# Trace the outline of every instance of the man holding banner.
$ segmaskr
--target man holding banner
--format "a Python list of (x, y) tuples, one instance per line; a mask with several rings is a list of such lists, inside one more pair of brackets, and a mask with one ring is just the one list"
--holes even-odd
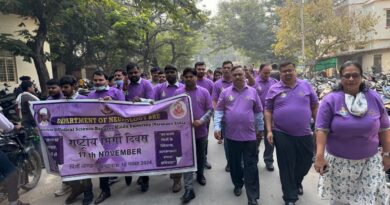
[[(193, 125), (195, 128), (196, 148), (197, 160), (197, 179), (198, 183), (204, 186), (206, 184), (206, 180), (203, 173), (205, 165), (205, 152), (207, 143), (208, 131), (207, 126), (210, 119), (213, 113), (211, 98), (209, 92), (205, 89), (201, 87), (196, 84), (197, 77), (197, 73), (195, 69), (190, 68), (186, 68), (183, 72), (185, 87), (178, 89), (175, 93), (176, 95), (186, 93), (191, 97), (191, 103), (193, 111), (193, 116), (194, 120)], [(193, 172), (186, 172), (184, 174), (185, 192), (181, 199), (183, 203), (187, 203), (196, 197), (193, 188)]]
[[(175, 96), (175, 91), (179, 89), (184, 87), (185, 86), (177, 81), (178, 76), (177, 69), (175, 66), (171, 65), (167, 65), (164, 70), (166, 76), (167, 82), (160, 84), (156, 86), (154, 92), (155, 96), (154, 100), (159, 101), (157, 100), (162, 100), (167, 98)], [(172, 191), (175, 193), (179, 192), (181, 189), (181, 178), (182, 174), (170, 174), (170, 178), (173, 179), (174, 182), (172, 187)]]
[[(127, 65), (127, 72), (130, 83), (127, 89), (128, 93), (126, 97), (127, 102), (128, 101), (136, 102), (140, 102), (144, 101), (147, 102), (154, 99), (154, 92), (152, 84), (147, 80), (141, 78), (141, 71), (137, 64), (133, 63), (131, 63)], [(148, 191), (149, 185), (149, 176), (141, 176), (137, 181), (138, 184), (141, 185), (141, 191), (144, 192)], [(131, 181), (131, 177), (125, 177), (127, 184)]]
[[(96, 71), (93, 75), (93, 81), (95, 90), (90, 93), (89, 92), (88, 98), (91, 99), (100, 99), (108, 101), (111, 100), (124, 101), (125, 99), (123, 92), (115, 88), (109, 87), (108, 84), (108, 77), (104, 72), (100, 71)], [(101, 177), (99, 181), (100, 181), (100, 186), (101, 192), (99, 196), (95, 201), (95, 204), (98, 204), (102, 202), (111, 196), (111, 194), (109, 184), (109, 177)], [(89, 199), (91, 195), (93, 199), (92, 189), (92, 185), (91, 181), (86, 183), (90, 184), (90, 190), (89, 188), (87, 195), (89, 195), (83, 199)], [(84, 200), (83, 203), (84, 205)]]

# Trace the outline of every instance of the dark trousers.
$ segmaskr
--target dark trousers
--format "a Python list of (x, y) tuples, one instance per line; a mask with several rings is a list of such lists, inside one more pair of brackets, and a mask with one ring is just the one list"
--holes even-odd
[(0, 172), (3, 177), (5, 177), (1, 180), (4, 180), (4, 188), (8, 195), (8, 200), (9, 202), (13, 202), (19, 199), (17, 184), (18, 186), (18, 175), (16, 169), (16, 168), (9, 159), (7, 155), (1, 151), (0, 152)]
[[(139, 180), (140, 184), (144, 184), (144, 183), (148, 184), (149, 182), (149, 176), (140, 176), (138, 180)], [(132, 180), (132, 176), (126, 176), (125, 179), (126, 182), (130, 184)]]
[(298, 188), (301, 184), (304, 178), (307, 174), (310, 169), (312, 164), (313, 150), (313, 138), (311, 135), (305, 136), (291, 136), (287, 134), (277, 131), (273, 132), (275, 146), (276, 148), (277, 160), (279, 168), (280, 179), (281, 181), (284, 201), (289, 202), (294, 202), (298, 200)]
[(274, 145), (270, 144), (267, 137), (268, 132), (265, 127), (264, 130), (264, 141), (265, 149), (263, 155), (263, 159), (266, 165), (272, 165), (274, 161), (273, 157), (274, 149)]
[[(247, 197), (249, 201), (259, 199), (260, 192), (259, 181), (259, 177), (257, 164), (258, 164), (257, 144), (257, 140), (251, 141), (237, 141), (226, 139), (227, 144), (229, 151), (229, 157), (230, 171), (231, 179), (235, 187), (241, 187), (245, 186)], [(244, 166), (242, 168), (242, 161), (244, 162)]]
[(227, 143), (226, 139), (225, 124), (224, 122), (221, 122), (221, 135), (224, 141), (224, 147), (225, 155), (227, 163), (228, 167), (229, 165), (229, 161), (228, 152), (229, 152)]
[[(205, 158), (205, 149), (207, 141), (207, 136), (205, 137), (196, 139), (196, 144), (197, 168), (197, 177), (202, 176), (203, 176), (204, 172)], [(187, 173), (183, 173), (184, 184), (185, 190), (193, 190), (193, 172), (185, 172)]]
[(99, 183), (101, 191), (103, 192), (110, 193), (109, 177), (100, 177), (99, 179)]
[(208, 139), (207, 135), (206, 137), (196, 139), (196, 147), (197, 165), (197, 175), (199, 176), (203, 176), (204, 174), (204, 168), (206, 160), (205, 153), (208, 140)]
[(90, 179), (84, 179), (82, 180), (81, 181), (81, 185), (82, 183), (84, 194), (84, 199), (88, 199), (92, 200), (94, 196), (93, 193), (93, 187), (92, 180)]

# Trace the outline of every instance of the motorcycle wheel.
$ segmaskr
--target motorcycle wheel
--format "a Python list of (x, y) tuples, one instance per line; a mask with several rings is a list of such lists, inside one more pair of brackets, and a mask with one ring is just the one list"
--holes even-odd
[(41, 158), (39, 154), (36, 150), (32, 150), (30, 151), (29, 151), (27, 159), (25, 162), (25, 168), (28, 170), (25, 170), (27, 175), (28, 183), (27, 183), (21, 187), (24, 190), (28, 191), (36, 187), (37, 186), (41, 176), (41, 170), (42, 172), (41, 166), (42, 162)]

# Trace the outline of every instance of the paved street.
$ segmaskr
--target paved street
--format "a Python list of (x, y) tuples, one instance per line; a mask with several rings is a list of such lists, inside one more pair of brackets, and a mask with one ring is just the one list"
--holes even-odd
[[(245, 205), (247, 202), (245, 192), (239, 197), (235, 197), (233, 193), (233, 186), (230, 179), (230, 175), (224, 171), (225, 161), (223, 145), (218, 145), (210, 134), (209, 157), (209, 162), (212, 164), (213, 168), (204, 172), (207, 179), (207, 184), (204, 188), (196, 182), (195, 185), (196, 198), (189, 204), (196, 205), (222, 204), (227, 205)], [(171, 181), (168, 175), (151, 177), (149, 192), (141, 193), (137, 184), (136, 186), (135, 179), (130, 187), (126, 186), (123, 178), (118, 182), (111, 186), (112, 197), (106, 200), (102, 205), (114, 204), (123, 205), (176, 205), (180, 204), (180, 198), (184, 191), (175, 194), (171, 192)], [(60, 181), (58, 177), (49, 175), (44, 171), (38, 187), (26, 193), (22, 192), (21, 197), (23, 201), (28, 201), (34, 205), (43, 205), (64, 204), (66, 196), (60, 197), (54, 197), (54, 191), (58, 189), (60, 185)], [(260, 182), (261, 196), (258, 204), (269, 205), (276, 205), (283, 204), (280, 182), (276, 162), (275, 164), (276, 168), (274, 172), (269, 172), (265, 169), (265, 165), (260, 155), (260, 163), (258, 164), (260, 175)], [(299, 205), (321, 205), (330, 204), (326, 201), (321, 201), (317, 195), (316, 191), (318, 176), (312, 169), (303, 182), (304, 194), (297, 203)], [(94, 192), (96, 198), (100, 192), (97, 179), (94, 179)], [(80, 200), (74, 204), (81, 204), (81, 196)], [(262, 144), (261, 150), (264, 150), (264, 145)], [(1, 205), (7, 204), (3, 201)]]

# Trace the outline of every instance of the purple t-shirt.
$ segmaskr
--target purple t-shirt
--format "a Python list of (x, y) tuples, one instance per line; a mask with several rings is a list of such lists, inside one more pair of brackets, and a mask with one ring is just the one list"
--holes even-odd
[[(199, 86), (196, 86), (196, 89), (189, 91), (184, 88), (186, 87), (180, 88), (175, 92), (175, 95), (183, 94), (184, 93), (188, 94), (191, 98), (192, 107), (194, 118), (194, 120), (200, 120), (207, 112), (207, 111), (212, 109), (211, 97), (210, 96), (209, 92), (205, 89)], [(203, 138), (208, 136), (208, 128), (207, 130), (208, 123), (205, 123), (199, 127), (195, 128), (195, 134), (196, 138)]]
[(164, 83), (160, 84), (155, 87), (154, 90), (154, 96), (155, 94), (154, 100), (159, 101), (157, 100), (162, 100), (167, 98), (175, 96), (175, 91), (180, 88), (182, 88), (185, 86), (177, 81), (174, 85), (171, 85), (167, 82)]
[(280, 81), (270, 87), (266, 97), (266, 101), (265, 105), (266, 109), (272, 112), (273, 121), (274, 125), (273, 129), (279, 131), (283, 132), (289, 135), (296, 136), (304, 136), (311, 135), (312, 131), (311, 130), (310, 123), (312, 114), (311, 107), (318, 104), (318, 99), (316, 94), (312, 88), (310, 84), (303, 80), (297, 79), (297, 82), (294, 88), (287, 87), (282, 81)]
[(222, 90), (227, 88), (231, 86), (232, 86), (232, 82), (226, 81), (222, 78), (215, 82), (215, 83), (213, 87), (212, 96), (212, 100), (216, 102), (219, 100), (220, 92), (221, 94)]
[(260, 99), (255, 89), (247, 85), (240, 91), (239, 91), (233, 86), (224, 89), (221, 93), (217, 104), (216, 111), (223, 111), (226, 130), (226, 138), (237, 141), (249, 141), (256, 140), (255, 123), (255, 114), (263, 111)]
[(123, 101), (125, 100), (125, 96), (124, 96), (123, 92), (115, 88), (111, 87), (110, 86), (108, 90), (98, 91), (95, 90), (89, 93), (87, 98), (90, 99), (96, 99), (103, 98), (107, 96), (109, 96), (113, 99), (111, 100)]
[(270, 87), (278, 82), (276, 79), (270, 77), (267, 81), (260, 77), (262, 76), (258, 76), (255, 81), (255, 83), (254, 87), (256, 90), (259, 96), (262, 103), (262, 106), (265, 107), (265, 102), (266, 96)]
[(128, 86), (128, 91), (127, 89), (128, 95), (126, 96), (126, 100), (128, 101), (132, 101), (135, 97), (138, 97), (148, 99), (154, 99), (154, 92), (152, 84), (149, 81), (142, 78), (140, 78), (140, 80), (136, 83), (132, 84), (131, 82)]
[(197, 82), (197, 85), (202, 87), (206, 89), (210, 94), (211, 96), (212, 94), (214, 84), (213, 81), (212, 81), (205, 77), (204, 77), (201, 79), (198, 78), (196, 84)]
[(369, 90), (364, 93), (367, 101), (368, 107), (367, 113), (363, 117), (358, 117), (350, 114), (345, 103), (345, 96), (344, 92), (340, 91), (329, 93), (321, 102), (317, 116), (316, 124), (316, 128), (329, 131), (327, 138), (326, 150), (331, 154), (340, 157), (348, 159), (357, 160), (371, 157), (378, 152), (379, 140), (378, 133), (382, 130), (390, 128), (388, 116), (380, 97), (374, 90)]

